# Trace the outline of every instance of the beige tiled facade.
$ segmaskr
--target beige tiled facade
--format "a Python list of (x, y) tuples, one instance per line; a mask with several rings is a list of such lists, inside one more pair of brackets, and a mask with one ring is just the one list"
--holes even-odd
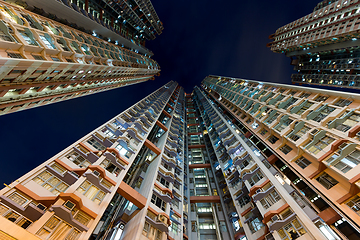
[[(260, 197), (255, 197), (270, 188), (269, 183), (283, 182), (284, 187), (287, 183), (296, 190), (307, 205), (340, 237), (346, 236), (355, 239), (359, 236), (359, 217), (358, 213), (359, 195), (359, 152), (360, 154), (358, 134), (360, 126), (358, 117), (359, 113), (360, 97), (355, 94), (300, 87), (215, 76), (209, 76), (203, 82), (203, 87), (212, 100), (229, 115), (228, 122), (235, 124), (244, 134), (245, 140), (249, 141), (260, 150), (267, 159), (280, 173), (274, 175), (279, 181), (272, 181), (268, 182), (260, 181), (255, 185), (248, 186), (249, 194), (254, 199), (262, 201)], [(276, 209), (286, 210), (279, 205), (286, 204), (291, 205), (291, 201), (276, 188), (285, 202), (272, 208), (263, 212), (259, 209), (264, 218), (263, 223), (267, 223), (269, 214)], [(248, 163), (246, 168), (235, 166), (242, 177), (246, 176), (243, 172), (254, 172), (259, 166)], [(342, 225), (345, 221), (352, 230), (344, 230)], [(305, 226), (309, 227), (306, 220), (300, 219)], [(292, 210), (298, 215), (301, 211)], [(313, 239), (322, 239), (313, 235)], [(310, 234), (316, 234), (312, 229)], [(272, 225), (267, 224), (270, 229)], [(257, 194), (257, 189), (261, 190)]]
[(1, 1), (0, 8), (0, 115), (65, 100), (146, 81), (150, 79), (154, 79), (154, 75), (159, 74), (160, 69), (157, 63), (149, 57), (121, 47), (42, 16), (35, 14), (20, 7), (11, 5)]
[[(173, 231), (169, 233), (170, 218), (178, 218), (181, 226), (183, 200), (182, 196), (183, 168), (183, 156), (184, 92), (175, 82), (170, 82), (79, 140), (1, 190), (0, 194), (1, 224), (0, 228), (3, 239), (93, 239), (110, 239), (121, 235), (123, 239), (166, 239), (167, 234), (182, 235), (182, 228), (173, 226)], [(172, 207), (170, 201), (175, 201), (174, 195), (177, 196), (177, 204)]]

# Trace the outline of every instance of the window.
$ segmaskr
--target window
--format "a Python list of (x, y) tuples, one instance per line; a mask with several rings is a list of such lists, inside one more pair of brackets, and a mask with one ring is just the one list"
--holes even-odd
[(321, 151), (326, 147), (332, 143), (335, 139), (328, 136), (325, 136), (322, 138), (316, 143), (312, 146), (307, 149), (315, 155)]
[(92, 138), (86, 142), (88, 143), (92, 146), (99, 151), (105, 150), (106, 148), (101, 144), (97, 141), (95, 139)]
[(332, 112), (336, 109), (335, 108), (327, 106), (325, 106), (316, 117), (313, 118), (314, 121), (319, 122), (321, 121), (326, 117)]
[(251, 198), (247, 195), (245, 194), (243, 197), (238, 200), (241, 208), (245, 206), (245, 205), (251, 201)]
[(23, 206), (30, 201), (28, 200), (30, 199), (28, 199), (22, 195), (16, 192), (15, 192), (8, 196), (9, 200), (10, 199), (21, 206)]
[(75, 152), (73, 152), (66, 156), (67, 159), (71, 161), (75, 164), (79, 166), (81, 168), (85, 168), (92, 164), (81, 155), (78, 153), (74, 151)]
[(263, 173), (262, 175), (261, 171), (257, 171), (250, 179), (248, 179), (249, 184), (252, 186), (253, 186), (259, 181), (263, 178)]
[(301, 157), (294, 162), (303, 169), (310, 165), (312, 163), (304, 157)]
[(263, 128), (262, 130), (261, 128), (260, 135), (264, 136), (268, 131), (267, 130)]
[(277, 136), (271, 135), (268, 140), (270, 143), (274, 144), (280, 139), (276, 137)]
[(348, 206), (355, 212), (359, 215), (360, 215), (360, 197), (357, 195), (348, 202), (345, 204)]
[(292, 123), (293, 121), (293, 120), (289, 118), (284, 121), (280, 121), (280, 125), (279, 123), (275, 128), (278, 132), (280, 132)]
[(345, 99), (340, 99), (335, 103), (334, 104), (335, 106), (344, 107), (349, 105), (353, 102), (351, 100)]
[(119, 151), (120, 155), (124, 156), (128, 158), (130, 158), (132, 154), (125, 148), (121, 145), (120, 144), (116, 146), (115, 149), (117, 149)]
[(87, 226), (92, 218), (88, 215), (82, 211), (76, 208), (74, 208), (71, 212), (72, 215), (74, 219), (81, 223), (82, 224), (86, 226)]
[(286, 109), (295, 103), (298, 99), (296, 98), (291, 98), (291, 100), (282, 108), (285, 109), (286, 111)]
[[(335, 128), (338, 130), (343, 131), (341, 132), (346, 132), (360, 121), (360, 114), (354, 113), (346, 119), (343, 123), (337, 124)], [(346, 112), (345, 114), (347, 114)]]
[(285, 155), (292, 151), (293, 150), (290, 146), (286, 145), (285, 145), (279, 149), (285, 154)]
[(26, 229), (30, 226), (32, 222), (18, 213), (14, 211), (10, 208), (0, 203), (0, 215), (4, 217), (10, 221), (13, 222), (23, 228)]
[(151, 200), (152, 203), (164, 211), (166, 210), (166, 202), (164, 202), (161, 198), (160, 199), (157, 195), (153, 194)]
[(59, 164), (57, 163), (52, 164), (51, 166), (54, 170), (60, 174), (61, 174), (63, 175), (67, 170)]
[(281, 229), (278, 230), (278, 233), (281, 239), (285, 240), (286, 239), (296, 239), (302, 235), (304, 235), (306, 232), (299, 221), (295, 218), (294, 220), (286, 225)]
[(23, 30), (18, 30), (18, 32), (29, 45), (38, 46), (38, 44), (35, 39), (32, 36), (31, 37), (29, 33), (30, 32), (31, 34), (31, 31), (27, 32)]
[(336, 159), (338, 155), (336, 153), (328, 160), (326, 161), (328, 162), (336, 168), (341, 171), (345, 173), (347, 172), (358, 165), (360, 162), (360, 152), (359, 150), (355, 150), (343, 158), (338, 161)]
[(39, 36), (42, 41), (46, 46), (47, 48), (51, 49), (55, 49), (55, 47), (52, 42), (52, 40), (47, 38), (45, 35), (41, 34), (39, 34)]
[(296, 141), (306, 134), (310, 129), (309, 127), (305, 126), (298, 131), (299, 132), (289, 134), (288, 136), (291, 140)]
[(36, 235), (43, 239), (59, 239), (74, 240), (78, 238), (80, 234), (80, 231), (79, 231), (70, 225), (65, 222), (54, 216), (53, 217), (49, 219), (47, 223), (38, 231)]
[(173, 232), (175, 235), (179, 234), (179, 233), (181, 230), (178, 225), (174, 222), (172, 222), (172, 223), (169, 227), (169, 231)]
[(249, 222), (248, 225), (252, 233), (254, 233), (260, 230), (264, 225), (260, 219), (259, 218), (255, 218)]
[(34, 59), (37, 60), (45, 60), (41, 55), (33, 54), (31, 54)]
[(269, 208), (271, 206), (280, 200), (281, 198), (277, 192), (278, 191), (274, 190), (272, 191), (266, 196), (262, 199), (261, 198), (260, 202), (264, 208), (265, 209)]
[(169, 182), (163, 178), (158, 174), (157, 177), (157, 181), (158, 181), (164, 186), (167, 188), (169, 188)]
[(199, 225), (199, 229), (216, 229), (216, 227), (214, 223), (200, 223)]
[(297, 115), (301, 115), (303, 113), (313, 105), (313, 103), (308, 101), (296, 112)]
[[(273, 117), (268, 117), (270, 118), (266, 119), (264, 123), (268, 125), (270, 125), (279, 115), (280, 114), (276, 112), (276, 113), (271, 116)], [(269, 115), (271, 114), (273, 113), (271, 112), (276, 110), (272, 110), (269, 114)]]
[(310, 93), (302, 93), (300, 96), (300, 98), (307, 98), (312, 94)]
[(178, 209), (179, 207), (179, 202), (177, 200), (173, 199), (172, 198), (172, 202), (171, 200), (172, 205), (177, 207)]
[(104, 198), (106, 194), (96, 186), (86, 180), (81, 185), (76, 191), (93, 201), (97, 204), (100, 204), (101, 202)]
[(14, 58), (23, 59), (23, 56), (21, 54), (17, 53), (7, 52), (7, 56), (11, 58)]
[(109, 172), (115, 175), (116, 176), (118, 176), (121, 171), (121, 169), (112, 163), (111, 162), (110, 160), (106, 159), (99, 165), (108, 171)]
[(197, 225), (196, 221), (192, 221), (191, 224), (192, 232), (197, 232)]
[(337, 180), (331, 177), (331, 176), (324, 172), (325, 173), (323, 173), (317, 178), (316, 179), (319, 183), (323, 185), (326, 189), (329, 189), (336, 185), (338, 182)]
[(60, 194), (62, 192), (66, 191), (69, 186), (65, 183), (56, 177), (54, 176), (49, 172), (45, 170), (43, 172), (33, 179), (33, 181), (40, 185), (51, 192), (56, 195)]

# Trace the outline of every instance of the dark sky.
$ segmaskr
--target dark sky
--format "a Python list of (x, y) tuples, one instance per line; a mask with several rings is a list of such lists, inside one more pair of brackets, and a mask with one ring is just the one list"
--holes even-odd
[(147, 47), (155, 53), (153, 57), (161, 66), (161, 76), (152, 81), (63, 102), (6, 115), (0, 117), (1, 135), (1, 142), (0, 146), (2, 166), (0, 170), (0, 183), (10, 183), (38, 165), (62, 150), (72, 143), (166, 83), (171, 80), (177, 81), (184, 87), (186, 92), (191, 92), (194, 85), (198, 85), (209, 74), (285, 83), (290, 83), (290, 77), (293, 68), (290, 64), (290, 60), (283, 55), (272, 53), (265, 45), (270, 41), (267, 37), (280, 27), (307, 14), (311, 13), (317, 2), (312, 0), (295, 1), (283, 0), (270, 1), (266, 0), (250, 1), (220, 1), (210, 0), (174, 1), (152, 0), (154, 7), (164, 25), (163, 33), (154, 40), (147, 43)]

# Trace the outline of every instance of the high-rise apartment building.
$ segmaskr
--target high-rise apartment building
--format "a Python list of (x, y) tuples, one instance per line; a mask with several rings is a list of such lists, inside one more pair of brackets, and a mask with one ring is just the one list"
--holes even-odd
[(337, 1), (329, 0), (324, 0), (315, 7), (313, 12), (282, 27), (276, 30), (275, 34), (270, 35), (269, 38), (274, 40), (267, 45), (273, 52), (282, 53), (291, 58), (291, 63), (296, 71), (291, 77), (293, 83), (302, 84), (310, 84), (339, 87), (354, 88), (360, 88), (359, 63), (359, 58), (360, 54), (359, 45), (360, 13), (359, 2), (355, 0), (341, 0)]
[(218, 155), (228, 153), (219, 160), (219, 169), (225, 173), (224, 194), (232, 197), (245, 233), (248, 239), (263, 239), (265, 233), (265, 239), (360, 239), (359, 192), (359, 181), (360, 155), (359, 140), (360, 120), (358, 110), (360, 102), (360, 95), (327, 90), (268, 83), (216, 76), (209, 76), (204, 80), (202, 93), (206, 100), (204, 113), (209, 114), (208, 133), (214, 142), (223, 141)]
[[(155, 31), (160, 35), (162, 27), (150, 1), (138, 1), (142, 8), (133, 6), (133, 11), (143, 11), (141, 28), (123, 37), (121, 33), (131, 20), (135, 21), (139, 14), (131, 15), (127, 5), (116, 3), (124, 7), (120, 14), (116, 14), (117, 21), (113, 19), (115, 7), (106, 1), (84, 1), (86, 12), (77, 6), (83, 6), (82, 1), (75, 1), (71, 4), (66, 1), (30, 1), (26, 4), (18, 1), (13, 5), (0, 0), (0, 115), (61, 101), (146, 81), (159, 74), (160, 69), (157, 63), (151, 59), (152, 53), (138, 42), (140, 32), (152, 39)], [(95, 4), (104, 4), (107, 6), (103, 8)]]
[(184, 156), (185, 117), (184, 92), (175, 82), (170, 82), (161, 88), (82, 138), (61, 152), (1, 190), (0, 203), (1, 214), (0, 237), (7, 239), (118, 239), (120, 235), (125, 239), (164, 239), (169, 226), (178, 234), (182, 233), (183, 200)]
[(130, 239), (173, 240), (192, 239), (305, 240), (354, 240), (360, 238), (359, 193), (359, 167), (360, 96), (353, 94), (214, 76), (209, 76), (189, 95), (175, 82), (170, 82), (107, 122), (4, 188), (0, 192), (0, 237), (6, 239), (103, 239), (109, 240)]

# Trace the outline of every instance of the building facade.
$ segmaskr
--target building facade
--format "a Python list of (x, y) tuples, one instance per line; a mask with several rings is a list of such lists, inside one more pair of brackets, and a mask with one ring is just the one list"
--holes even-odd
[(307, 239), (322, 240), (359, 239), (359, 203), (359, 168), (360, 96), (353, 94), (214, 76), (209, 76), (189, 95), (175, 82), (170, 82), (82, 138), (26, 174), (0, 190), (0, 237), (7, 239), (70, 239), (117, 240), (121, 239), (180, 240), (184, 239), (261, 240)]
[(1, 219), (0, 236), (5, 239), (118, 239), (120, 235), (125, 239), (166, 239), (165, 232), (169, 232), (169, 226), (177, 235), (182, 234), (183, 199), (184, 139), (184, 91), (174, 82), (170, 82), (90, 133), (39, 166), (1, 190), (0, 205), (2, 217)]
[[(359, 180), (359, 161), (357, 157), (360, 152), (358, 134), (360, 127), (358, 113), (360, 97), (356, 94), (277, 84), (214, 76), (205, 77), (202, 85), (211, 111), (212, 124), (223, 143), (230, 157), (220, 161), (220, 168), (225, 173), (227, 184), (230, 189), (230, 195), (238, 201), (237, 208), (247, 239), (255, 239), (267, 231), (271, 234), (264, 239), (291, 239), (291, 234), (298, 235), (299, 239), (359, 239)], [(252, 238), (250, 234), (257, 235)]]
[[(79, 30), (52, 19), (36, 14), (21, 7), (1, 1), (0, 8), (0, 115), (87, 95), (146, 81), (150, 79), (154, 79), (154, 75), (159, 74), (160, 69), (157, 63), (150, 58), (151, 54), (142, 46), (139, 52), (130, 46), (121, 48), (118, 42), (113, 43), (87, 33), (84, 29)], [(62, 4), (68, 14), (73, 15), (72, 11), (62, 3), (56, 2)], [(121, 36), (107, 28), (105, 32)]]
[(322, 1), (314, 8), (313, 12), (278, 29), (269, 38), (273, 40), (268, 46), (273, 52), (282, 53), (291, 58), (291, 62), (296, 72), (291, 77), (293, 83), (302, 84), (311, 84), (338, 87), (355, 88), (360, 88), (359, 67), (359, 47), (358, 33), (360, 26), (360, 13), (359, 2), (355, 0), (340, 0), (338, 1)]

